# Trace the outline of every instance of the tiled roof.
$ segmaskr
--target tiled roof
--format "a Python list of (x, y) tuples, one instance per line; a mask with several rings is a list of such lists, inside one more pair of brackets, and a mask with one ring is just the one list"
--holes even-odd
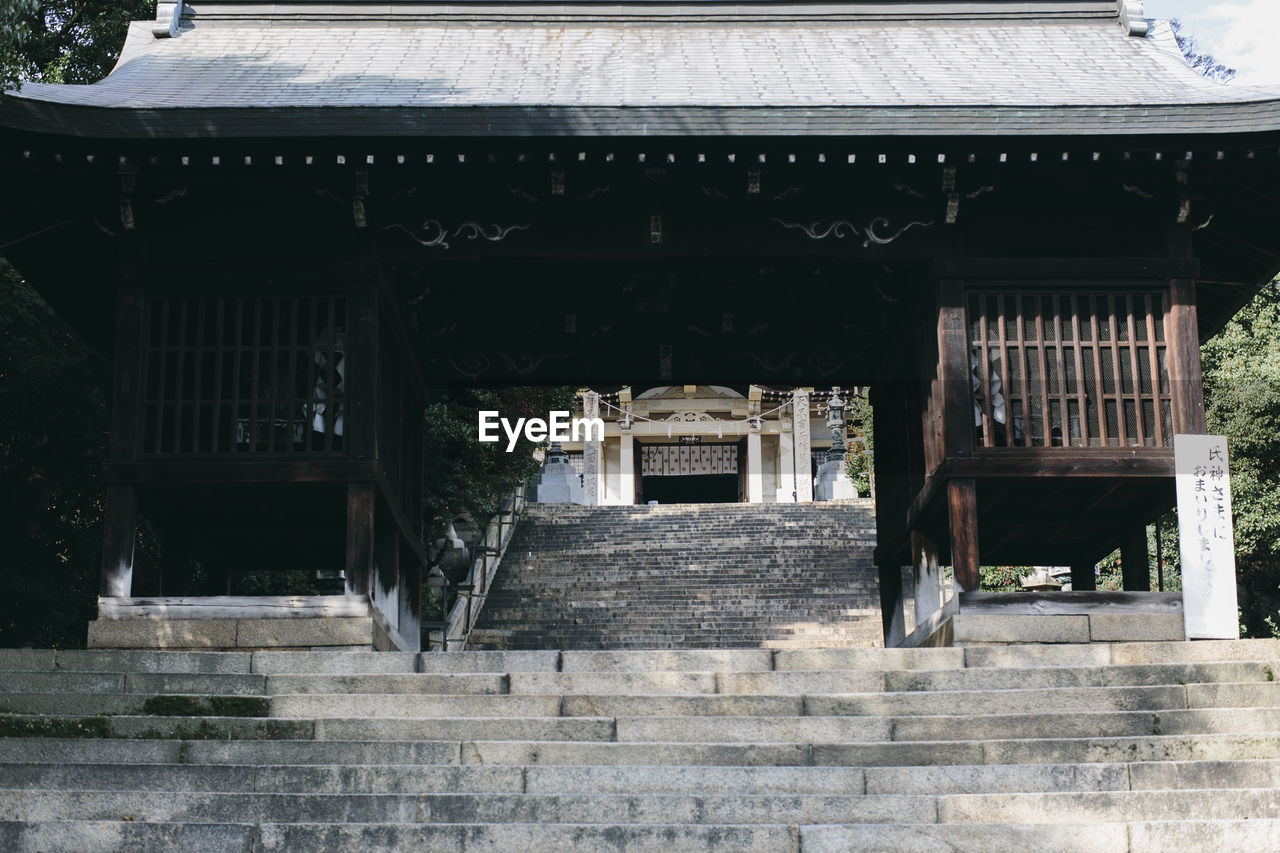
[(145, 109), (163, 126), (178, 119), (168, 111), (203, 112), (252, 135), (266, 133), (250, 126), (260, 118), (279, 130), (290, 114), (309, 117), (301, 133), (341, 133), (342, 108), (388, 118), (397, 110), (409, 125), (400, 132), (432, 132), (422, 121), (447, 129), (446, 115), (494, 111), (501, 129), (480, 122), (492, 132), (539, 132), (536, 121), (523, 131), (506, 124), (541, 117), (552, 125), (581, 115), (580, 133), (649, 132), (648, 115), (659, 132), (778, 132), (770, 121), (808, 133), (821, 126), (833, 133), (987, 133), (1178, 132), (1231, 129), (1238, 122), (1280, 127), (1280, 92), (1219, 85), (1188, 68), (1165, 26), (1146, 38), (1129, 36), (1113, 19), (982, 20), (901, 22), (844, 20), (771, 22), (697, 19), (684, 22), (577, 20), (568, 15), (557, 23), (521, 20), (344, 20), (340, 25), (303, 20), (202, 20), (185, 23), (176, 38), (155, 38), (152, 22), (134, 23), (117, 67), (104, 81), (86, 86), (27, 84), (0, 112), (0, 124), (12, 115), (54, 122), (44, 105), (88, 106), (105, 123)]

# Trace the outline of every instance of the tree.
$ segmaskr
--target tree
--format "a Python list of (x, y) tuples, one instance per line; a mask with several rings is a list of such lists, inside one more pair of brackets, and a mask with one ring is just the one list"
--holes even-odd
[(1179, 46), (1190, 65), (1202, 75), (1224, 83), (1231, 81), (1238, 72), (1218, 62), (1212, 55), (1203, 52), (1197, 39), (1185, 30), (1181, 21), (1175, 18), (1170, 21), (1173, 32)]
[(0, 561), (0, 646), (22, 645), (63, 646), (82, 644), (95, 601), (101, 529), (101, 489), (99, 478), (106, 452), (107, 418), (103, 392), (107, 378), (104, 359), (86, 347), (10, 267), (0, 262), (0, 376)]
[(1266, 620), (1276, 621), (1280, 605), (1280, 293), (1275, 283), (1263, 289), (1221, 332), (1202, 347), (1209, 432), (1228, 436), (1240, 603), (1245, 631), (1252, 636), (1268, 636), (1272, 631)]
[(23, 63), (22, 47), (27, 40), (29, 17), (37, 7), (36, 0), (0, 0), (0, 91), (18, 83)]
[(497, 443), (479, 442), (478, 413), (482, 410), (496, 410), (509, 419), (534, 417), (545, 418), (554, 410), (574, 410), (575, 389), (562, 387), (512, 387), (496, 389), (459, 388), (450, 390), (428, 404), (425, 416), (426, 446), (424, 520), (426, 542), (430, 543), (442, 536), (448, 524), (458, 517), (469, 516), (480, 522), (498, 511), (500, 503), (518, 484), (532, 476), (541, 464), (534, 456), (535, 444), (521, 438), (511, 452), (507, 452), (505, 440)]
[(107, 0), (103, 2), (84, 0), (0, 0), (0, 82), (6, 87), (16, 82), (27, 81), (54, 83), (92, 83), (106, 76), (118, 59), (130, 21), (155, 18), (154, 0)]

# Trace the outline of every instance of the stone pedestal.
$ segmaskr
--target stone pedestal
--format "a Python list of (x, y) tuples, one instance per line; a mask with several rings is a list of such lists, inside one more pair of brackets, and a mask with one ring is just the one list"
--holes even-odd
[(820, 501), (854, 499), (858, 497), (857, 491), (852, 481), (848, 476), (844, 459), (824, 462), (819, 466), (814, 492), (814, 500)]
[(533, 501), (537, 503), (576, 503), (581, 504), (585, 502), (585, 491), (580, 477), (562, 454), (553, 453), (543, 467), (533, 485)]

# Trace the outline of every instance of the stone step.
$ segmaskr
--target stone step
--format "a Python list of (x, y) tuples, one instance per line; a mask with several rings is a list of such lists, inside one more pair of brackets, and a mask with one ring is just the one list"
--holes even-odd
[[(31, 822), (59, 820), (86, 821), (128, 818), (149, 822), (457, 823), (470, 821), (500, 824), (510, 823), (699, 824), (857, 823), (932, 823), (937, 821), (939, 798), (928, 796), (733, 794), (600, 794), (438, 793), (388, 794), (166, 792), (162, 797), (151, 791), (88, 791), (0, 790), (0, 811), (7, 819)], [(1208, 802), (1190, 811), (1190, 817), (1215, 811)], [(951, 809), (958, 814), (971, 805), (968, 800)], [(1246, 802), (1240, 802), (1230, 814), (1242, 813)], [(1135, 797), (1151, 797), (1150, 793), (1130, 794)]]
[(469, 695), (504, 694), (509, 692), (509, 676), (501, 672), (475, 673), (457, 673), (370, 674), (350, 675), (275, 675), (267, 678), (266, 691), (271, 694), (350, 694), (354, 696), (371, 693), (386, 694), (398, 693), (403, 694)]
[(445, 853), (584, 849), (638, 853), (682, 853), (686, 851), (803, 850), (807, 853), (937, 853), (944, 850), (980, 850), (986, 853), (1021, 853), (1034, 848), (1062, 853), (1154, 853), (1212, 849), (1217, 853), (1249, 853), (1280, 848), (1280, 821), (1256, 819), (1211, 821), (1140, 821), (1124, 824), (932, 824), (720, 825), (656, 824), (633, 826), (602, 824), (261, 824), (191, 824), (90, 821), (8, 822), (0, 825), (0, 845), (15, 853), (71, 849), (88, 853), (190, 849), (267, 853), (313, 849), (357, 853), (373, 849), (428, 849)]
[(1116, 823), (1135, 821), (1280, 819), (1280, 797), (1273, 786), (1265, 789), (1205, 790), (1093, 792), (1059, 792), (945, 795), (938, 798), (938, 820), (942, 823), (1024, 822), (1041, 824), (1059, 822), (1072, 824), (1085, 821)]
[(335, 741), (369, 740), (376, 741), (454, 741), (471, 739), (560, 741), (580, 743), (616, 740), (616, 722), (609, 718), (576, 717), (572, 718), (554, 717), (420, 718), (416, 719), (358, 718), (315, 719), (314, 724), (315, 739)]
[(1007, 667), (1021, 668), (1030, 667), (1089, 666), (1147, 664), (1170, 664), (1239, 661), (1280, 661), (1280, 640), (1270, 639), (1145, 643), (1120, 643), (972, 646), (964, 648), (964, 665), (973, 668)]
[(741, 717), (728, 718), (699, 716), (695, 717), (619, 717), (614, 720), (617, 742), (684, 742), (702, 744), (727, 743), (839, 743), (890, 740), (894, 721), (881, 717)]
[[(641, 716), (658, 717), (681, 716), (892, 716), (964, 714), (981, 715), (1006, 713), (1177, 710), (1188, 708), (1188, 694), (1197, 708), (1280, 706), (1280, 694), (1269, 684), (1193, 685), (1016, 690), (834, 694), (669, 696), (646, 695), (564, 694), (561, 712), (567, 716)], [(1225, 688), (1219, 692), (1206, 689), (1219, 687)], [(1239, 688), (1258, 688), (1256, 692)]]
[(541, 506), (523, 516), (469, 639), (470, 648), (501, 649), (563, 648), (572, 650), (630, 648), (768, 649), (773, 647), (868, 646), (880, 642), (873, 523), (865, 508), (798, 506), (772, 510), (753, 505), (745, 509), (719, 510), (695, 506), (588, 509)]
[(66, 693), (45, 692), (41, 693), (11, 693), (0, 696), (0, 714), (66, 716), (141, 715), (222, 716), (264, 717), (270, 714), (269, 700), (265, 696), (122, 693), (117, 694)]
[(9, 820), (28, 822), (124, 819), (156, 823), (283, 822), (368, 824), (431, 823), (630, 824), (878, 824), (1114, 823), (1186, 820), (1275, 820), (1280, 818), (1280, 801), (1275, 788), (1234, 790), (1128, 791), (918, 795), (660, 794), (592, 794), (448, 793), (386, 794), (168, 792), (160, 797), (153, 791), (94, 791), (0, 790), (0, 808)]
[(149, 823), (123, 820), (117, 815), (114, 820), (96, 821), (76, 821), (54, 820), (38, 822), (0, 821), (0, 848), (9, 853), (48, 853), (52, 851), (75, 851), (79, 853), (159, 853), (163, 851), (217, 851), (221, 853), (256, 853), (255, 842), (259, 830), (247, 823)]
[[(561, 717), (562, 699), (557, 695), (510, 695), (476, 696), (397, 694), (309, 694), (275, 695), (269, 700), (270, 716), (285, 718), (365, 718), (492, 717)], [(565, 716), (602, 716), (597, 713)]]
[(317, 723), (312, 720), (190, 715), (174, 716), (144, 715), (58, 716), (46, 714), (0, 714), (0, 740), (62, 739), (71, 738), (92, 739), (99, 738), (188, 740), (231, 739), (248, 741), (315, 738)]
[(494, 853), (587, 850), (603, 853), (669, 853), (765, 851), (795, 851), (800, 829), (785, 825), (706, 825), (672, 824), (628, 825), (598, 824), (466, 824), (346, 826), (293, 824), (263, 824), (254, 853), (293, 853), (300, 850), (325, 850), (334, 853), (366, 853), (370, 850), (429, 850), (433, 853)]
[(1069, 764), (1132, 761), (1280, 759), (1280, 739), (1272, 734), (1243, 734), (1153, 735), (1079, 738), (870, 742), (848, 743), (594, 743), (501, 741), (475, 741), (462, 743), (461, 758), (464, 763), (550, 765), (571, 764), (604, 765), (667, 764), (673, 765), (814, 766), (858, 767), (999, 764)]
[(96, 737), (0, 739), (0, 762), (103, 763), (174, 763), (250, 765), (415, 764), (565, 765), (778, 766), (894, 767), (958, 765), (1075, 764), (1159, 761), (1199, 762), (1280, 759), (1280, 739), (1273, 734), (1204, 734), (1114, 737), (858, 743), (735, 744), (641, 743), (496, 740), (387, 741), (247, 740), (127, 740)]
[(1280, 709), (1196, 709), (1126, 712), (1002, 714), (969, 716), (964, 715), (900, 717), (888, 718), (891, 724), (891, 739), (898, 741), (933, 741), (1013, 738), (1057, 738), (1122, 737), (1144, 735), (1178, 735), (1280, 732)]
[(591, 793), (894, 794), (914, 795), (1241, 788), (1280, 788), (1280, 758), (1223, 761), (1021, 765), (973, 765), (894, 767), (581, 766), (517, 766), (385, 764), (371, 765), (277, 765), (0, 763), (0, 789), (168, 791), (378, 793), (479, 793), (492, 792), (554, 794)]
[[(535, 694), (414, 692), (404, 679), (424, 679), (421, 675), (343, 676), (338, 680), (358, 679), (359, 692), (312, 693), (253, 696), (47, 693), (10, 694), (0, 698), (0, 709), (11, 714), (68, 717), (116, 715), (135, 716), (330, 718), (335, 717), (505, 717), (516, 716), (693, 717), (727, 717), (977, 716), (1038, 713), (1089, 714), (1097, 712), (1280, 709), (1280, 683), (1208, 684), (1092, 688), (1072, 687), (1021, 690), (769, 694), (731, 690), (751, 686), (735, 674), (716, 675), (715, 684), (731, 692), (675, 695), (640, 693)], [(320, 676), (316, 685), (290, 682), (279, 687), (335, 686)], [(506, 687), (505, 676), (493, 675), (491, 685)], [(1167, 716), (1168, 726), (1184, 725), (1184, 718)]]
[(1064, 667), (1001, 667), (924, 671), (892, 671), (885, 674), (886, 690), (892, 692), (1047, 688), (1058, 687), (1098, 687), (1233, 682), (1272, 682), (1276, 680), (1275, 665), (1264, 662), (1210, 662), (1205, 663)]
[(0, 697), (12, 693), (150, 694), (263, 695), (267, 689), (267, 676), (250, 674), (83, 672), (75, 671), (22, 672), (11, 671), (0, 673)]
[(561, 651), (479, 651), (470, 650), (465, 651), (442, 653), (421, 653), (419, 669), (425, 673), (467, 673), (554, 672), (560, 669)]

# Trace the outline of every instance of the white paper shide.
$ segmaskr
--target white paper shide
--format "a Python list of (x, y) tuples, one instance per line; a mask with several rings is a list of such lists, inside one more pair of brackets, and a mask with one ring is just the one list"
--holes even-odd
[(1175, 462), (1185, 625), (1188, 639), (1239, 639), (1239, 626), (1231, 499), (1226, 436), (1176, 435), (1175, 440)]

